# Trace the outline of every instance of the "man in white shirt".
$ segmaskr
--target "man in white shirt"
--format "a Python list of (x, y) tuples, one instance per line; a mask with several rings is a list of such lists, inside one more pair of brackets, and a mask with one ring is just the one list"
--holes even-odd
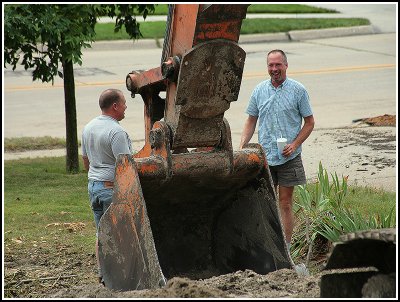
[[(98, 227), (100, 219), (112, 202), (114, 175), (115, 177), (115, 165), (118, 154), (132, 154), (132, 145), (128, 134), (119, 123), (125, 116), (125, 110), (127, 109), (125, 97), (121, 91), (116, 89), (107, 89), (101, 95), (99, 99), (99, 104), (102, 114), (91, 121), (84, 127), (82, 135), (82, 157), (85, 168), (88, 173), (88, 190), (91, 208), (93, 212), (96, 226), (96, 238), (98, 235)], [(97, 238), (95, 248), (97, 261), (99, 269), (99, 282), (104, 284), (98, 260), (98, 241)]]

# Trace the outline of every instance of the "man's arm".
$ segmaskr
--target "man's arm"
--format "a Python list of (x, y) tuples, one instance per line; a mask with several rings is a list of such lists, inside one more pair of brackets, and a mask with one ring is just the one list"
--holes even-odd
[(307, 139), (313, 130), (315, 122), (314, 121), (313, 115), (306, 117), (304, 117), (304, 124), (298, 135), (295, 140), (291, 143), (286, 145), (282, 153), (285, 157), (289, 156)]
[(85, 169), (88, 173), (89, 170), (89, 160), (87, 156), (82, 156), (83, 161)]
[(115, 133), (112, 139), (111, 146), (114, 157), (117, 158), (119, 154), (132, 154), (132, 148), (130, 139), (126, 131), (122, 130)]
[(258, 118), (257, 116), (253, 116), (249, 115), (245, 122), (245, 124), (242, 133), (239, 149), (242, 149), (244, 145), (246, 145), (251, 139), (254, 133), (256, 126)]

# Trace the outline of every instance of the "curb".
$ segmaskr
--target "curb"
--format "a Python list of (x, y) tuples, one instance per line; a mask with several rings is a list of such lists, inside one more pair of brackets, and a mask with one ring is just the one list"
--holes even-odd
[[(377, 34), (378, 32), (374, 30), (373, 26), (369, 25), (364, 26), (346, 27), (312, 30), (299, 30), (280, 33), (262, 34), (241, 35), (239, 38), (239, 44), (259, 43), (270, 42), (285, 42), (326, 38), (341, 37), (357, 35), (364, 35)], [(147, 49), (162, 48), (164, 39), (139, 39), (135, 41), (129, 40), (101, 41), (92, 43), (91, 48), (87, 48), (88, 51), (126, 50), (133, 49)]]
[(292, 41), (307, 40), (325, 38), (340, 37), (358, 35), (368, 35), (376, 33), (371, 25), (364, 26), (348, 27), (335, 28), (331, 28), (320, 30), (305, 30), (289, 31), (288, 33)]
[(269, 42), (290, 41), (290, 36), (289, 38), (288, 33), (282, 32), (280, 33), (259, 34), (243, 35), (239, 36), (239, 44), (262, 43), (267, 42)]
[(136, 40), (123, 40), (105, 41), (101, 41), (95, 42), (91, 44), (91, 48), (87, 48), (86, 50), (91, 51), (125, 50), (136, 49), (147, 49), (162, 48), (163, 43), (164, 39), (140, 39)]

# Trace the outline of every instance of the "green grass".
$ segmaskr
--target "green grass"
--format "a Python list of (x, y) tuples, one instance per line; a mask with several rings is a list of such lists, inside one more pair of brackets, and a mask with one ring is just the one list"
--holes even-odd
[[(294, 30), (321, 29), (328, 28), (357, 26), (368, 25), (370, 24), (369, 20), (361, 18), (285, 18), (281, 19), (273, 18), (256, 18), (254, 19), (247, 19), (243, 20), (241, 31), (241, 34), (273, 33), (282, 32), (286, 32)], [(114, 40), (129, 39), (129, 35), (126, 33), (124, 27), (119, 33), (114, 33), (114, 23), (97, 23), (95, 28), (96, 34), (96, 41), (107, 40)], [(144, 21), (139, 24), (141, 33), (142, 33), (144, 39), (159, 39), (164, 38), (166, 25), (166, 21), (156, 21), (148, 22)]]
[[(373, 215), (381, 214), (385, 215), (389, 214), (392, 208), (396, 203), (396, 193), (374, 188), (358, 186), (349, 186), (347, 194), (343, 201), (343, 207), (359, 211), (366, 219)], [(315, 192), (316, 184), (307, 184), (307, 187), (310, 192)], [(296, 189), (294, 195), (294, 201), (299, 200), (299, 194)], [(391, 222), (395, 225), (396, 219), (395, 212)]]
[(284, 32), (295, 30), (322, 29), (328, 28), (343, 27), (359, 26), (364, 25), (369, 25), (370, 23), (367, 19), (359, 18), (354, 19), (344, 18), (292, 18), (272, 19), (260, 18), (262, 19), (255, 18), (257, 19), (244, 19), (241, 30), (241, 34), (269, 33)]
[[(244, 19), (242, 25), (241, 34), (274, 33), (294, 30), (317, 29), (340, 27), (346, 27), (366, 25), (370, 24), (369, 20), (360, 18), (351, 19), (349, 18), (334, 18), (330, 19), (320, 18), (288, 18), (284, 19), (276, 18), (256, 18), (254, 19)], [(251, 4), (246, 11), (249, 13), (284, 13), (289, 14), (312, 13), (339, 13), (334, 10), (330, 10), (318, 7), (299, 4)], [(95, 41), (113, 40), (123, 40), (130, 39), (124, 28), (118, 33), (114, 33), (114, 22), (109, 23), (97, 23), (95, 28), (96, 34)], [(144, 39), (160, 39), (164, 38), (166, 25), (166, 21), (145, 21), (139, 23), (139, 27)], [(151, 15), (168, 15), (168, 4), (157, 4), (154, 11)]]
[[(130, 40), (129, 35), (125, 31), (125, 27), (122, 27), (121, 31), (114, 33), (114, 23), (97, 23), (95, 27), (96, 36), (95, 39), (96, 41), (111, 40)], [(148, 22), (144, 21), (139, 23), (139, 27), (141, 32), (143, 36), (141, 39), (157, 39), (164, 38), (166, 23), (165, 21), (156, 21)]]
[(48, 136), (42, 137), (27, 137), (5, 138), (4, 141), (4, 147), (6, 152), (13, 151), (38, 150), (43, 149), (50, 149), (63, 148), (67, 145), (65, 139), (61, 138), (57, 138)]
[[(41, 241), (50, 242), (55, 240), (69, 243), (75, 246), (84, 247), (88, 253), (92, 252), (95, 239), (95, 229), (93, 215), (89, 205), (87, 189), (87, 174), (83, 170), (77, 174), (67, 174), (65, 170), (65, 157), (46, 157), (48, 158), (25, 159), (6, 161), (4, 167), (4, 242), (19, 240), (24, 244), (31, 244), (35, 241)], [(72, 232), (63, 223), (82, 223), (86, 226), (82, 229)]]
[[(365, 217), (369, 217), (373, 213), (378, 213), (389, 214), (390, 210), (396, 203), (396, 193), (391, 192), (387, 192), (381, 189), (372, 188), (366, 187), (349, 187), (348, 193), (344, 201), (343, 205), (348, 208), (355, 208), (359, 210)], [(395, 225), (395, 214), (393, 218), (393, 222)]]
[[(297, 4), (251, 4), (246, 11), (249, 13), (337, 13), (337, 11), (312, 6)], [(155, 6), (155, 12), (151, 15), (168, 15), (168, 5), (164, 4), (159, 4)]]
[[(66, 147), (66, 142), (65, 138), (61, 138), (46, 136), (42, 137), (22, 137), (4, 138), (4, 150), (7, 152), (13, 152), (33, 150), (39, 150), (60, 149)], [(80, 147), (81, 143), (78, 139), (78, 144)]]
[(331, 10), (323, 8), (318, 7), (299, 4), (253, 4), (248, 7), (247, 12), (250, 13), (294, 13), (292, 14), (301, 13), (339, 13), (335, 10)]

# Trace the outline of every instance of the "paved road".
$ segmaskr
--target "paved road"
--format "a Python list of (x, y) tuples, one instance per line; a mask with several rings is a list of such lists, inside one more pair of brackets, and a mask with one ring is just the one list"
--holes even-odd
[[(247, 54), (243, 79), (238, 101), (232, 104), (226, 115), (231, 121), (232, 131), (236, 134), (240, 133), (245, 116), (244, 112), (252, 89), (259, 82), (267, 77), (265, 55), (267, 49), (280, 48), (285, 50), (289, 57), (288, 75), (304, 83), (309, 90), (317, 120), (316, 128), (336, 128), (350, 125), (354, 119), (384, 114), (396, 114), (396, 34), (378, 34), (291, 42), (249, 43), (242, 45)], [(143, 105), (140, 95), (132, 100), (125, 86), (125, 76), (132, 70), (143, 70), (155, 67), (159, 64), (161, 53), (160, 47), (151, 49), (128, 49), (108, 51), (84, 50), (83, 65), (75, 67), (78, 131), (80, 132), (87, 121), (98, 114), (97, 102), (100, 92), (109, 87), (115, 87), (125, 91), (128, 102), (127, 118), (122, 123), (133, 132), (133, 137), (143, 138)], [(29, 72), (20, 69), (16, 71), (5, 70), (4, 75), (4, 137), (35, 136), (46, 135), (60, 137), (65, 137), (64, 99), (62, 81), (57, 78), (54, 85), (32, 82)], [(234, 144), (238, 140), (235, 135)]]

